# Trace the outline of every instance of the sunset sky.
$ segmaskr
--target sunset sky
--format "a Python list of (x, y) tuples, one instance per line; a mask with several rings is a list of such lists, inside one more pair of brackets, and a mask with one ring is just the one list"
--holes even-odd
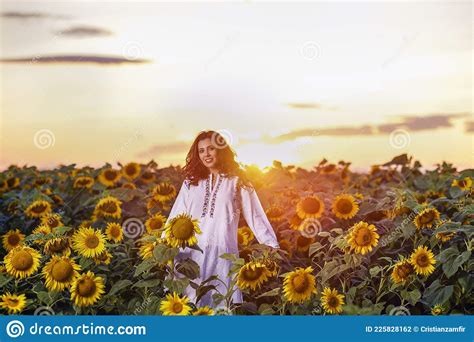
[(236, 150), (240, 161), (265, 167), (275, 160), (310, 168), (322, 159), (351, 161), (357, 169), (384, 162), (401, 153), (409, 153), (428, 167), (445, 160), (463, 168), (474, 167), (472, 90), (472, 6), (470, 2), (315, 2), (297, 3), (245, 1), (230, 3), (164, 2), (1, 1), (0, 102), (1, 121), (0, 170), (11, 164), (53, 167), (60, 163), (99, 166), (105, 163), (156, 160), (159, 165), (182, 164), (194, 136), (202, 129), (221, 130)]

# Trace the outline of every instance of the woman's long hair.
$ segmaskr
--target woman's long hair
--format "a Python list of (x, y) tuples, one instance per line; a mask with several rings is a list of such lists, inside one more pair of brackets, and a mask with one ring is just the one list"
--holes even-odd
[(206, 179), (209, 175), (209, 170), (202, 162), (199, 156), (198, 145), (199, 141), (209, 138), (217, 151), (217, 167), (219, 171), (227, 176), (237, 176), (241, 185), (249, 187), (252, 187), (241, 165), (235, 160), (236, 154), (227, 143), (224, 137), (217, 132), (210, 130), (212, 131), (203, 131), (198, 134), (188, 152), (186, 159), (186, 164), (183, 169), (185, 178), (189, 180), (192, 185), (197, 185), (200, 179)]

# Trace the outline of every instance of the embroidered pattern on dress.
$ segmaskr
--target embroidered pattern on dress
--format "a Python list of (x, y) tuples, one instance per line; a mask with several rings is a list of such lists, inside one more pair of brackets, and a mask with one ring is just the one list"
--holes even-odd
[(241, 188), (240, 179), (237, 178), (236, 182), (235, 180), (234, 194), (233, 198), (234, 208), (233, 217), (240, 217), (241, 210), (242, 204), (241, 194), (240, 192)]
[(213, 217), (215, 206), (215, 202), (217, 193), (219, 190), (220, 186), (222, 182), (222, 177), (219, 177), (219, 179), (216, 186), (215, 191), (214, 191), (211, 203), (210, 216), (212, 219)]
[(201, 218), (203, 218), (206, 216), (208, 208), (210, 195), (210, 181), (208, 177), (206, 180), (206, 191), (205, 198), (203, 206)]

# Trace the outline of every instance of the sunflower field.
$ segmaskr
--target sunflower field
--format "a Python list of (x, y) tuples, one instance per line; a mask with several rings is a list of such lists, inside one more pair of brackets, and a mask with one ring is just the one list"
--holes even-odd
[(190, 259), (175, 261), (180, 249), (186, 246), (197, 249), (195, 235), (200, 233), (198, 223), (185, 215), (165, 223), (183, 179), (180, 166), (160, 167), (153, 161), (143, 164), (133, 162), (115, 167), (109, 164), (97, 168), (62, 165), (52, 170), (40, 170), (33, 166), (11, 166), (0, 174), (0, 311), (4, 314), (102, 315), (410, 315), (473, 314), (474, 261), (472, 257), (474, 222), (473, 186), (474, 169), (458, 170), (445, 161), (429, 171), (408, 155), (401, 155), (384, 164), (372, 166), (367, 173), (351, 171), (350, 163), (341, 161), (336, 164), (323, 160), (311, 170), (275, 162), (263, 171), (253, 166), (246, 166), (247, 175), (256, 189), (279, 241), (280, 249), (259, 245), (243, 217), (238, 228), (239, 255), (221, 255), (234, 263), (229, 275), (234, 285), (244, 292), (244, 303), (231, 303), (233, 288), (226, 293), (213, 293), (213, 299), (220, 308), (199, 307), (182, 293), (188, 285), (196, 289), (199, 297), (214, 289), (215, 276), (198, 282), (199, 265)]

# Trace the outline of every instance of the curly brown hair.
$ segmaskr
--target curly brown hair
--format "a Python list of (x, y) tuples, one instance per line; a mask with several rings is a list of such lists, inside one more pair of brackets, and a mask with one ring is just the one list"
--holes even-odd
[(193, 185), (197, 185), (200, 179), (206, 179), (209, 175), (210, 171), (202, 162), (199, 157), (198, 146), (199, 141), (209, 138), (213, 144), (217, 147), (217, 169), (227, 177), (238, 176), (240, 186), (252, 187), (252, 186), (245, 173), (241, 164), (235, 160), (236, 154), (226, 141), (224, 137), (218, 132), (210, 130), (208, 131), (202, 131), (198, 134), (190, 148), (186, 158), (186, 164), (183, 169), (185, 177)]

